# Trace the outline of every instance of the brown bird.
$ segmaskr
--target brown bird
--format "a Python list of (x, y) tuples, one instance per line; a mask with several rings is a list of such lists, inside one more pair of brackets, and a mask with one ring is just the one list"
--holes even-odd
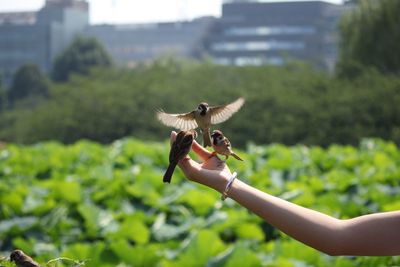
[(173, 143), (170, 150), (169, 157), (169, 165), (165, 173), (163, 178), (163, 182), (167, 182), (170, 183), (172, 176), (173, 173), (179, 161), (185, 157), (189, 152), (191, 148), (193, 142), (197, 135), (196, 131), (192, 130), (187, 130), (189, 131), (181, 131), (177, 134), (176, 139)]
[(166, 113), (161, 110), (157, 112), (157, 118), (164, 124), (182, 130), (196, 129), (198, 127), (200, 128), (203, 136), (203, 147), (211, 146), (210, 128), (211, 124), (218, 124), (223, 122), (230, 118), (231, 116), (241, 108), (244, 103), (244, 98), (238, 98), (237, 100), (229, 104), (210, 107), (207, 103), (200, 103), (196, 109), (188, 113), (176, 114), (172, 114)]
[(220, 130), (214, 130), (212, 134), (211, 135), (212, 141), (212, 145), (214, 149), (213, 155), (220, 154), (225, 156), (226, 157), (225, 161), (227, 160), (230, 155), (231, 155), (238, 160), (243, 161), (232, 149), (232, 147), (230, 141), (223, 134)]
[(15, 262), (15, 264), (19, 267), (40, 267), (40, 265), (22, 251), (20, 250), (14, 250), (10, 255), (10, 260)]

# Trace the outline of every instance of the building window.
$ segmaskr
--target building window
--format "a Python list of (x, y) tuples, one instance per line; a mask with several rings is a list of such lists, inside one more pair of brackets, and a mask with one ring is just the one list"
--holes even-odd
[(234, 61), (234, 64), (238, 66), (244, 66), (249, 65), (258, 66), (263, 64), (264, 62), (263, 58), (261, 57), (236, 57)]
[(277, 35), (287, 35), (304, 34), (314, 34), (316, 31), (314, 27), (308, 26), (275, 26), (271, 27), (265, 26), (260, 26), (256, 27), (235, 27), (227, 29), (224, 33), (229, 36), (254, 36)]
[(265, 61), (265, 63), (273, 65), (282, 65), (286, 62), (285, 61), (282, 57), (277, 57), (278, 56), (274, 57), (268, 57)]
[(305, 48), (304, 42), (294, 41), (291, 42), (287, 41), (278, 41), (273, 40), (269, 41), (259, 41), (237, 42), (224, 42), (214, 43), (211, 48), (215, 51), (258, 51), (279, 50), (301, 50)]
[(275, 65), (282, 65), (285, 63), (284, 59), (278, 56), (272, 56), (268, 57), (262, 56), (247, 57), (243, 56), (242, 56), (230, 58), (224, 57), (218, 57), (214, 58), (214, 62), (217, 64), (224, 65), (230, 65), (232, 64), (238, 66), (258, 66), (266, 64)]
[(228, 58), (220, 57), (216, 57), (218, 58), (214, 58), (214, 62), (217, 64), (224, 65), (230, 65), (232, 63), (230, 59)]

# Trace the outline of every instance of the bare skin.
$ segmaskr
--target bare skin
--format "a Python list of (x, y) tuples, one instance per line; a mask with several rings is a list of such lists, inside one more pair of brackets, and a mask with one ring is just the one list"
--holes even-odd
[[(311, 209), (306, 208), (268, 194), (250, 186), (236, 178), (227, 196), (262, 218), (270, 224), (303, 243), (329, 255), (385, 256), (400, 255), (400, 211), (396, 211), (370, 214), (345, 220), (338, 219)], [(196, 142), (192, 144), (192, 149), (203, 162), (199, 163), (193, 160), (188, 156), (179, 162), (179, 166), (189, 180), (199, 183), (214, 189), (219, 192), (223, 191), (232, 174), (226, 164)], [(176, 132), (171, 132), (171, 141), (176, 137)]]

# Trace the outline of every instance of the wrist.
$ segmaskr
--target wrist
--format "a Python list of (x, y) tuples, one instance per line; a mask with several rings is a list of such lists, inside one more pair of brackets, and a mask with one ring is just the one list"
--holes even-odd
[(210, 177), (202, 177), (198, 182), (202, 184), (215, 190), (220, 193), (223, 193), (228, 182), (231, 176), (230, 172), (229, 174), (222, 173), (224, 174), (217, 175), (219, 176), (217, 177), (214, 176)]
[(237, 174), (238, 173), (234, 172), (228, 181), (221, 195), (221, 200), (224, 201), (228, 196), (229, 191), (230, 191), (235, 180), (237, 176)]

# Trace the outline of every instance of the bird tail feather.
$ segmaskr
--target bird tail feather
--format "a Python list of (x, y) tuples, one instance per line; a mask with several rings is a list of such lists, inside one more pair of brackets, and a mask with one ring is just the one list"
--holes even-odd
[(176, 165), (177, 164), (169, 164), (169, 165), (164, 175), (163, 180), (164, 183), (170, 183), (172, 176), (173, 173), (175, 169)]
[(236, 153), (232, 153), (231, 155), (238, 160), (242, 161), (244, 160), (240, 158)]

